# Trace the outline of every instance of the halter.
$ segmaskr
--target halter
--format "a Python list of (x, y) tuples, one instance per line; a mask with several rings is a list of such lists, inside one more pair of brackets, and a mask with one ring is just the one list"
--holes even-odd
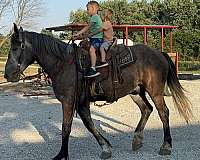
[(24, 33), (25, 32), (21, 31), (19, 33), (19, 39), (21, 51), (20, 54), (17, 65), (18, 65), (19, 68), (19, 70), (22, 62), (21, 61), (21, 56), (23, 55), (25, 47), (25, 40)]

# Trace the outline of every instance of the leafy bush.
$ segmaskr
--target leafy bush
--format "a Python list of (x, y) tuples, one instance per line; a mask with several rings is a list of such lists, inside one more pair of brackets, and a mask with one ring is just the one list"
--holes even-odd
[(10, 41), (7, 41), (0, 49), (0, 56), (7, 56), (9, 51), (10, 45)]

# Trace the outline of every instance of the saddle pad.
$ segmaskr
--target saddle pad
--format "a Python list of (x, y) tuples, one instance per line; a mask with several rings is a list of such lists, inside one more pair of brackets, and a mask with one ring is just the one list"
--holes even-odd
[(131, 48), (122, 44), (120, 44), (115, 46), (110, 50), (111, 52), (111, 54), (115, 54), (117, 61), (117, 62), (120, 67), (124, 67), (132, 63), (135, 63), (136, 59), (136, 57), (135, 53), (133, 49), (131, 51)]
[[(129, 47), (126, 46), (122, 44), (118, 44), (120, 45), (113, 46), (108, 52), (112, 53), (111, 54), (116, 56), (117, 64), (121, 67), (125, 67), (130, 64), (133, 63), (135, 63), (136, 59), (136, 56), (134, 50)], [(90, 66), (90, 57), (88, 53), (86, 54), (79, 53), (78, 56), (78, 62), (80, 69), (89, 68)], [(85, 52), (87, 52), (86, 49)], [(110, 60), (112, 60), (111, 58)]]

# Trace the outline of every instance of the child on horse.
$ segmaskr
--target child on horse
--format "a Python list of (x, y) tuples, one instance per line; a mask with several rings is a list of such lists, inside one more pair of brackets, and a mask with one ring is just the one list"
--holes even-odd
[(108, 66), (108, 63), (106, 61), (106, 52), (109, 48), (113, 41), (113, 29), (111, 21), (113, 12), (111, 9), (106, 9), (104, 10), (103, 21), (104, 21), (102, 27), (99, 31), (103, 31), (104, 36), (104, 40), (100, 48), (101, 56), (101, 61), (100, 65), (95, 68), (99, 68), (103, 67)]
[[(99, 9), (99, 5), (98, 2), (94, 1), (89, 1), (87, 5), (87, 12), (90, 17), (90, 23), (80, 31), (77, 34), (73, 35), (73, 38), (74, 40), (80, 38), (82, 34), (88, 31), (91, 33), (93, 33), (102, 28), (102, 21), (100, 17), (97, 13)], [(87, 75), (85, 76), (89, 78), (98, 76), (100, 73), (96, 71), (96, 54), (96, 50), (98, 50), (103, 42), (103, 32), (98, 32), (90, 38), (91, 46), (89, 51), (91, 60), (91, 67)]]

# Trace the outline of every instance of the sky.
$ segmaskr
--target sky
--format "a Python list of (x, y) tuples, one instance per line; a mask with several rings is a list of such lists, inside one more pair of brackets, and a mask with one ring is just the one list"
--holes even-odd
[(68, 23), (69, 18), (70, 14), (71, 11), (76, 10), (79, 8), (81, 8), (86, 9), (86, 5), (89, 0), (48, 0), (46, 3), (47, 10), (44, 12), (46, 12), (44, 16), (40, 18), (41, 23), (38, 25), (39, 29), (43, 28), (47, 28), (47, 27), (63, 25), (67, 23)]
[[(29, 29), (25, 28), (27, 30), (38, 32), (39, 32), (44, 28), (55, 26), (63, 25), (68, 23), (70, 12), (74, 10), (74, 11), (78, 9), (79, 8), (86, 9), (86, 4), (87, 4), (89, 0), (44, 0), (45, 2), (44, 6), (44, 10), (39, 18), (36, 19), (36, 23), (37, 23), (33, 28)], [(2, 34), (7, 34), (13, 25), (14, 20), (12, 16), (11, 17), (9, 12), (6, 16), (2, 17), (1, 23), (6, 25), (4, 26), (7, 26), (0, 30), (1, 35)], [(0, 23), (0, 27), (1, 29), (1, 25)], [(97, 1), (100, 2), (101, 0)]]
[[(41, 31), (41, 28), (45, 28), (55, 26), (63, 25), (67, 23), (68, 23), (69, 18), (70, 14), (70, 12), (74, 10), (74, 11), (78, 9), (79, 8), (86, 9), (86, 4), (87, 4), (89, 0), (47, 0), (46, 4), (47, 6), (47, 10), (44, 17), (41, 18), (41, 22), (38, 27)], [(105, 1), (107, 0), (96, 0), (99, 2)], [(128, 0), (130, 1), (132, 0)]]
[[(44, 8), (45, 8), (44, 12), (38, 20), (37, 18), (37, 25), (33, 27), (35, 28), (30, 29), (26, 29), (32, 31), (39, 32), (44, 28), (45, 28), (62, 25), (69, 23), (69, 20), (70, 12), (73, 11), (77, 10), (79, 8), (86, 9), (86, 4), (87, 4), (89, 0), (45, 0), (45, 3)], [(12, 25), (13, 21), (9, 19), (9, 15), (8, 17), (4, 17), (4, 21), (3, 23), (7, 24), (8, 28), (7, 27), (5, 31), (3, 31), (3, 34), (6, 34), (9, 30)], [(96, 0), (99, 2), (105, 1), (107, 0)], [(132, 0), (128, 0), (130, 1)]]

